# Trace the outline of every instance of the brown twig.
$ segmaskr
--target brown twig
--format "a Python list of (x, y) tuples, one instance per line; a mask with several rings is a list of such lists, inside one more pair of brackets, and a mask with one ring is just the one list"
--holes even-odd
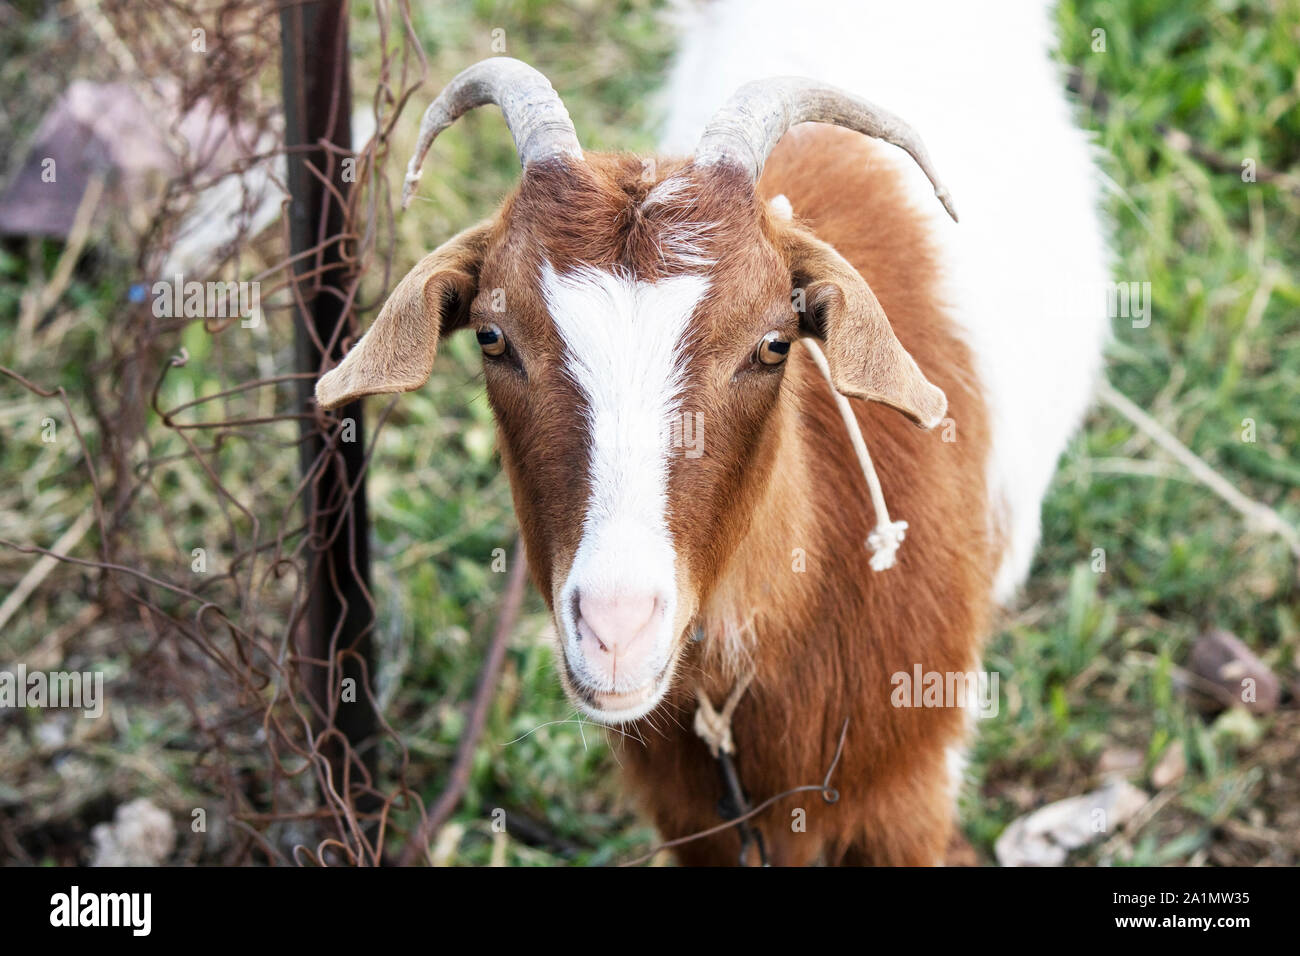
[(489, 710), (505, 655), (506, 646), (519, 616), (526, 584), (526, 560), (522, 538), (518, 538), (514, 546), (509, 577), (488, 653), (479, 677), (466, 726), (462, 733), (447, 784), (437, 802), (402, 856), (401, 865), (411, 865), (421, 852), (429, 856), (429, 848), (438, 831), (454, 811), (468, 786), (474, 753), (485, 726)]

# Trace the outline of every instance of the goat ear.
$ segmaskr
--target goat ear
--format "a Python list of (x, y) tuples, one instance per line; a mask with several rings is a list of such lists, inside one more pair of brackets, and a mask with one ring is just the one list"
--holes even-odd
[(881, 402), (900, 411), (918, 425), (929, 430), (941, 422), (947, 407), (946, 395), (929, 381), (896, 337), (881, 305), (864, 279), (832, 246), (799, 229), (786, 229), (781, 240), (797, 288), (804, 288), (804, 331), (822, 339), (834, 387), (846, 396)]
[(338, 366), (319, 378), (315, 391), (317, 402), (324, 409), (334, 408), (368, 395), (411, 391), (423, 385), (430, 377), (440, 336), (467, 323), (470, 304), (477, 292), (478, 278), (493, 223), (489, 221), (462, 232), (419, 261), (395, 287), (367, 332), (358, 340)]

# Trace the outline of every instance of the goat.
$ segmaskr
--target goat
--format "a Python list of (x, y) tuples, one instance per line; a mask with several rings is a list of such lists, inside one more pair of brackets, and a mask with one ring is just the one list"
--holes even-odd
[[(558, 677), (577, 708), (624, 731), (614, 743), (627, 778), (665, 839), (715, 827), (724, 790), (713, 756), (691, 727), (697, 701), (722, 701), (741, 682), (726, 742), (753, 801), (823, 779), (849, 722), (833, 781), (840, 800), (789, 796), (757, 818), (774, 864), (933, 864), (945, 859), (971, 714), (958, 706), (898, 706), (896, 674), (974, 672), (996, 602), (1008, 600), (1027, 568), (1038, 533), (1037, 508), (1057, 458), (1088, 402), (1105, 325), (1102, 309), (1061, 328), (1059, 286), (1064, 272), (1101, 284), (1105, 272), (1083, 137), (1074, 131), (1055, 85), (1010, 117), (956, 48), (932, 76), (908, 63), (907, 36), (933, 41), (936, 19), (899, 25), (883, 39), (823, 20), (721, 2), (688, 35), (669, 88), (669, 142), (689, 125), (705, 130), (686, 159), (583, 152), (562, 101), (540, 73), (512, 58), (485, 59), (456, 76), (427, 110), (403, 194), (408, 202), (432, 139), (465, 111), (488, 102), (501, 106), (522, 162), (521, 182), (496, 213), (424, 257), (395, 288), (370, 329), (316, 387), (321, 407), (419, 387), (429, 378), (440, 336), (473, 327), (484, 354), (484, 377), (533, 579), (554, 617)], [(905, 96), (942, 131), (945, 161), (960, 160), (956, 196), (972, 198), (962, 226), (939, 221), (954, 205), (919, 137), (904, 120), (826, 82), (866, 89), (894, 66), (893, 91), (922, 75), (949, 107), (937, 115), (922, 96)], [(864, 541), (878, 521), (828, 380), (852, 404), (890, 510), (908, 522), (895, 567), (876, 574)], [(1043, 42), (1019, 51), (998, 46), (1000, 76), (1054, 85)], [(734, 863), (734, 831), (679, 845), (683, 864)], [(767, 69), (804, 43), (818, 54), (805, 79), (742, 77), (751, 62)], [(1013, 122), (1039, 131), (1009, 172), (1000, 131)], [(746, 80), (715, 114), (698, 123), (698, 106), (732, 80)], [(1065, 178), (1040, 195), (1025, 196), (1012, 177)], [(974, 25), (959, 41), (974, 50), (991, 27)], [(828, 367), (823, 375), (801, 338), (819, 342)], [(947, 10), (948, 21), (987, 15)]]

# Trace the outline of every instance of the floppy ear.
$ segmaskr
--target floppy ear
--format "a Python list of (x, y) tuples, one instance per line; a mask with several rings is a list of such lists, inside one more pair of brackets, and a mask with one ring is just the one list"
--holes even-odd
[(933, 428), (942, 420), (948, 404), (943, 391), (928, 381), (915, 362), (895, 336), (888, 319), (866, 281), (833, 247), (798, 228), (781, 229), (778, 242), (788, 261), (796, 286), (805, 289), (804, 322), (809, 333), (822, 339), (834, 387), (846, 396), (880, 402), (896, 409), (925, 429)]
[(459, 234), (420, 261), (395, 287), (368, 331), (358, 340), (339, 365), (320, 378), (314, 392), (321, 408), (332, 409), (366, 395), (411, 391), (425, 384), (431, 373), (440, 336), (467, 323), (469, 307), (477, 291), (479, 272), (494, 222), (490, 220)]

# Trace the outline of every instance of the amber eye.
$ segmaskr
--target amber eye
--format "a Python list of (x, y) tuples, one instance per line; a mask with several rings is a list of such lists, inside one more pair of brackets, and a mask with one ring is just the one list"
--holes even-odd
[(477, 340), (484, 354), (495, 357), (503, 355), (506, 349), (506, 341), (503, 331), (495, 324), (490, 324), (476, 333)]
[(756, 351), (756, 358), (762, 364), (775, 367), (785, 361), (790, 347), (790, 342), (782, 337), (778, 331), (771, 331), (765, 335), (758, 345)]

